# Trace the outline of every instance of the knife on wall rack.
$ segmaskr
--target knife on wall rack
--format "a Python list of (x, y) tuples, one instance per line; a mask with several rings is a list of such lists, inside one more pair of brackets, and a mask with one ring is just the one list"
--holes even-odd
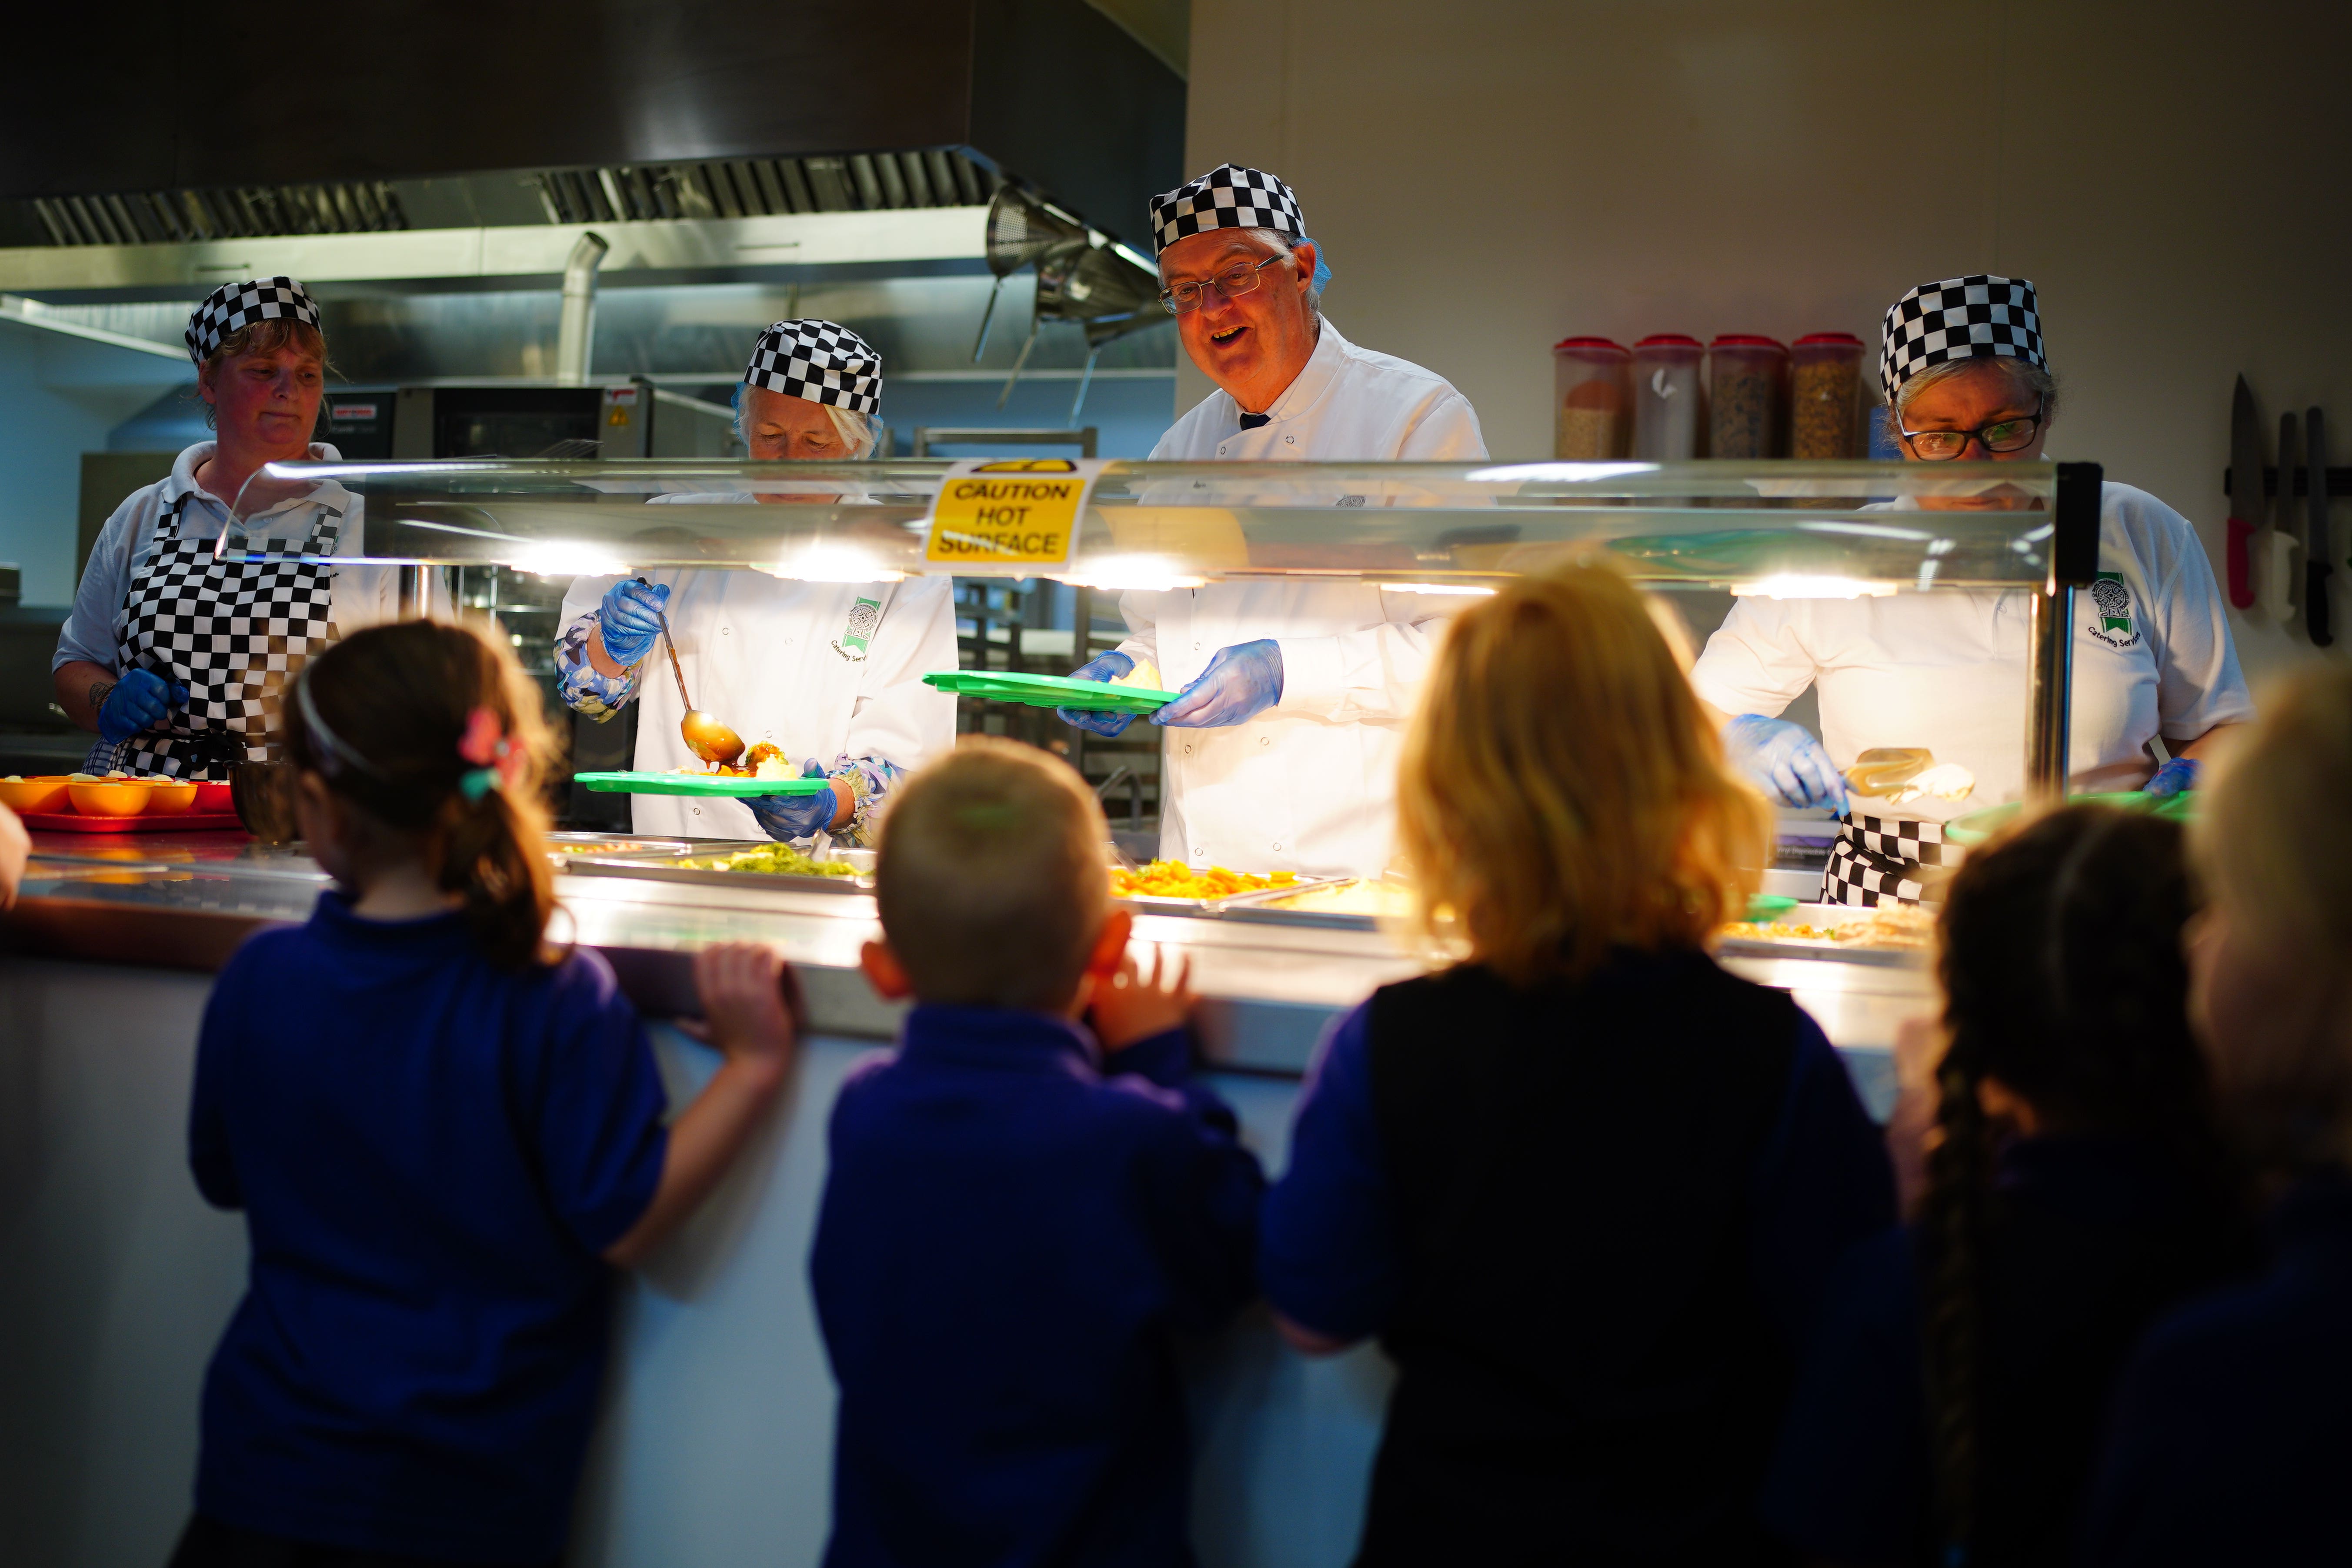
[(2300, 420), (2292, 410), (2281, 415), (2277, 468), (2288, 481), (2277, 488), (2268, 522), (2255, 537), (2254, 559), (2257, 602), (2264, 615), (2284, 626), (2291, 624), (2295, 615), (2295, 560), (2300, 545), (2294, 479)]
[(2265, 514), (2263, 489), (2263, 458), (2260, 421), (2247, 380), (2241, 373), (2233, 389), (2231, 430), (2231, 458), (2228, 477), (2230, 512), (2226, 525), (2226, 587), (2231, 605), (2241, 610), (2251, 609), (2256, 602), (2252, 539)]
[(2312, 407), (2306, 414), (2305, 458), (2306, 478), (2305, 586), (2305, 621), (2312, 642), (2317, 647), (2327, 647), (2333, 644), (2328, 581), (2333, 570), (2328, 540), (2328, 492), (2326, 432), (2322, 409)]

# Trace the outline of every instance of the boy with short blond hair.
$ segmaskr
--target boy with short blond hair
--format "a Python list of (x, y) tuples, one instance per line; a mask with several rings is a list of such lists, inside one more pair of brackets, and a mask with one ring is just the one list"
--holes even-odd
[(1214, 1329), (1254, 1293), (1251, 1262), (1263, 1177), (1226, 1105), (1190, 1079), (1189, 972), (1140, 973), (1127, 950), (1130, 916), (1108, 900), (1101, 808), (1067, 764), (1026, 746), (976, 736), (900, 787), (876, 873), (884, 938), (865, 949), (866, 973), (885, 998), (914, 998), (897, 1051), (863, 1064), (844, 1086), (830, 1125), (831, 1167), (810, 1268), (820, 1318), (840, 1393), (829, 1568), (923, 1563), (1187, 1564), (1188, 1441), (1173, 1335)]

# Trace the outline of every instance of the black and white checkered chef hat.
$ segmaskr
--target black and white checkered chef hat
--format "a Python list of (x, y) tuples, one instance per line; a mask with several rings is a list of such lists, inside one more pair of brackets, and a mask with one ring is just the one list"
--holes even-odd
[(743, 378), (743, 384), (869, 416), (878, 413), (882, 379), (878, 353), (855, 331), (830, 321), (814, 318), (775, 321), (759, 336)]
[(290, 278), (281, 276), (222, 284), (205, 299), (192, 314), (184, 336), (193, 359), (200, 368), (226, 337), (262, 320), (289, 319), (317, 328), (321, 321), (317, 304), (300, 284)]
[(1916, 286), (1904, 294), (1885, 311), (1881, 363), (1882, 383), (1891, 406), (1900, 387), (1914, 375), (1936, 364), (1966, 358), (2000, 356), (2019, 358), (2046, 371), (2036, 291), (2031, 281), (1987, 275), (1969, 275)]
[(1267, 228), (1298, 240), (1307, 238), (1301, 208), (1289, 186), (1276, 175), (1227, 163), (1167, 194), (1153, 197), (1149, 205), (1156, 255), (1183, 237), (1218, 228)]

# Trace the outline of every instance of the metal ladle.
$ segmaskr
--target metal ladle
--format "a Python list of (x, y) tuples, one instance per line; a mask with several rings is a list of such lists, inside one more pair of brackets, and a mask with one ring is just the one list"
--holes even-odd
[(661, 616), (663, 640), (686, 710), (680, 723), (681, 736), (689, 750), (702, 761), (730, 766), (745, 752), (745, 743), (738, 733), (709, 713), (695, 708), (688, 694), (664, 612)]

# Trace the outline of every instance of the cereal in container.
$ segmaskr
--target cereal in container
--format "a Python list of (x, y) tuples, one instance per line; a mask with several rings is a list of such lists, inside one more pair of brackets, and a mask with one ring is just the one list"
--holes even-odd
[(1719, 334), (1709, 345), (1710, 456), (1720, 459), (1758, 459), (1782, 455), (1783, 398), (1789, 356), (1788, 350), (1775, 339), (1749, 334)]
[(1791, 394), (1792, 456), (1799, 458), (1842, 459), (1860, 457), (1857, 412), (1859, 376), (1864, 346), (1860, 339), (1845, 332), (1811, 333), (1796, 340), (1791, 351)]

